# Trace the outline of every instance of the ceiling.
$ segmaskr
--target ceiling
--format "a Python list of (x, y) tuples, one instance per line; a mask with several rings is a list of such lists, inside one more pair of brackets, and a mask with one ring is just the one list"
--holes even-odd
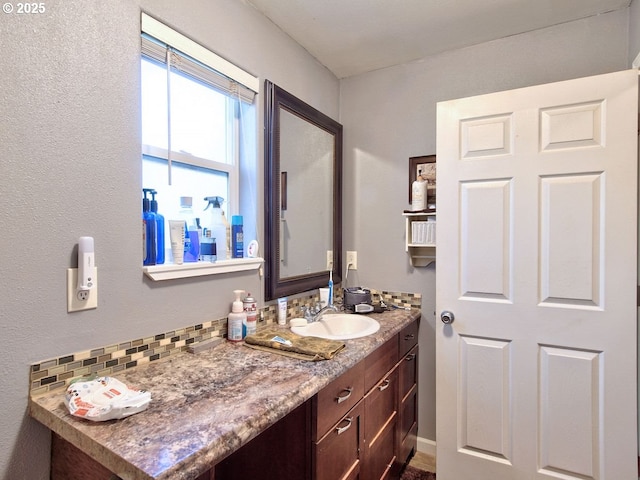
[(337, 76), (343, 78), (395, 65), (406, 63), (449, 50), (460, 48), (628, 7), (632, 0), (243, 0), (265, 15)]

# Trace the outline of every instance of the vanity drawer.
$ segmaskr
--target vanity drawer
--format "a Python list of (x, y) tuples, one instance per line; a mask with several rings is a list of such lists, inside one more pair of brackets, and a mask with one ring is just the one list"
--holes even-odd
[(418, 336), (419, 322), (420, 321), (416, 320), (401, 330), (398, 336), (399, 357), (406, 355), (414, 346), (418, 344)]
[(324, 388), (314, 397), (312, 434), (315, 441), (319, 439), (355, 405), (364, 397), (364, 361), (362, 361), (332, 382)]
[(372, 389), (396, 364), (398, 360), (398, 343), (394, 338), (378, 348), (364, 359), (366, 363), (365, 380), (365, 393)]

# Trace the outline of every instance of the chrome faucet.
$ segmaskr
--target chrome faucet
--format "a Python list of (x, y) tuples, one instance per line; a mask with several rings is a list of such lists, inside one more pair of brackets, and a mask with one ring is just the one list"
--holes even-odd
[(313, 320), (315, 313), (313, 307), (302, 306), (301, 309), (304, 315), (305, 320), (309, 323), (313, 322), (315, 320)]
[(339, 313), (339, 309), (337, 306), (333, 305), (327, 305), (321, 309), (314, 315), (312, 320), (310, 321), (315, 322), (320, 321), (322, 317), (330, 311), (334, 313)]

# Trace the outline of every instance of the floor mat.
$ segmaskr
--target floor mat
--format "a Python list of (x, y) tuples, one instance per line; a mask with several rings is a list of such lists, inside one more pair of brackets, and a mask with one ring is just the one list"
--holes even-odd
[(436, 480), (436, 474), (431, 472), (427, 472), (423, 470), (420, 470), (410, 465), (407, 465), (401, 476), (401, 480)]

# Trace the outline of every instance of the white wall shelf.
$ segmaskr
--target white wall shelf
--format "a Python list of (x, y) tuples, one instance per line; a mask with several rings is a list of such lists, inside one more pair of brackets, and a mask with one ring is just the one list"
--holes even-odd
[(259, 258), (244, 258), (232, 259), (214, 262), (203, 262), (183, 263), (182, 265), (172, 264), (167, 264), (143, 267), (143, 273), (154, 281), (160, 281), (201, 276), (214, 275), (260, 269), (265, 259)]
[[(435, 235), (436, 211), (422, 211), (420, 212), (404, 212), (403, 215), (405, 218), (405, 251), (409, 253), (412, 266), (417, 267), (424, 267), (436, 261), (436, 244)], [(433, 230), (432, 235), (427, 236), (419, 243), (412, 242), (413, 222), (426, 222), (433, 223)]]

